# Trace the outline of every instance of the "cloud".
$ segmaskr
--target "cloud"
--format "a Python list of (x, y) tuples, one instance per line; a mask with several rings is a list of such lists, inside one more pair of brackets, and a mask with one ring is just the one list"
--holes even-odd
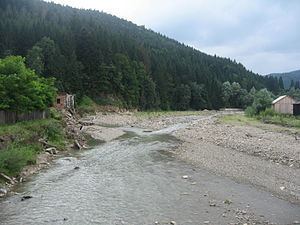
[(244, 0), (240, 1), (232, 0), (119, 0), (53, 0), (56, 2), (82, 8), (89, 8), (101, 10), (129, 20), (140, 25), (144, 25), (149, 28), (192, 46), (204, 52), (231, 58), (243, 63), (247, 67), (255, 72), (263, 74), (273, 72), (283, 72), (287, 70), (294, 70), (300, 68), (300, 62), (299, 58), (300, 50), (300, 1), (296, 0)]

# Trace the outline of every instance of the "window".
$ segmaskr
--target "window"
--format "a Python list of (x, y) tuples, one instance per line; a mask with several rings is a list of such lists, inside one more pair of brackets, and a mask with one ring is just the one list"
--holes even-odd
[(59, 98), (57, 98), (57, 104), (60, 104), (61, 103), (61, 99)]

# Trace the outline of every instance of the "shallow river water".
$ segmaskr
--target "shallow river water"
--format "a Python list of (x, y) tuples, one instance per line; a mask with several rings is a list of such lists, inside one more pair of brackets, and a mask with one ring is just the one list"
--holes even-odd
[[(21, 194), (8, 197), (0, 202), (0, 224), (9, 224), (13, 225), (24, 224), (88, 224), (119, 225), (168, 224), (172, 221), (176, 221), (176, 224), (229, 224), (238, 221), (236, 209), (242, 210), (245, 215), (257, 217), (262, 221), (276, 222), (276, 224), (291, 224), (295, 221), (300, 219), (300, 206), (291, 204), (253, 186), (237, 183), (228, 178), (218, 176), (185, 163), (176, 159), (172, 154), (172, 150), (179, 142), (170, 134), (179, 127), (174, 127), (156, 132), (146, 133), (141, 130), (132, 128), (125, 129), (127, 134), (116, 140), (97, 146), (92, 149), (81, 153), (73, 157), (58, 158), (52, 167), (34, 176), (17, 190)], [(21, 201), (21, 196), (30, 195), (31, 199)], [(224, 204), (225, 199), (230, 199), (231, 204)]]

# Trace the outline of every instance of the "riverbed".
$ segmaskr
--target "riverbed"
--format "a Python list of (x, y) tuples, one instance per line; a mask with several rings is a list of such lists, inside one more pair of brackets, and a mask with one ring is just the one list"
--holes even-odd
[[(101, 224), (106, 225), (181, 224), (296, 224), (300, 219), (300, 206), (279, 198), (257, 186), (236, 181), (228, 177), (218, 175), (212, 172), (189, 163), (177, 157), (174, 150), (183, 142), (174, 136), (175, 132), (185, 129), (192, 121), (199, 121), (199, 117), (181, 118), (175, 125), (165, 126), (161, 129), (153, 130), (128, 126), (118, 128), (125, 134), (115, 139), (96, 146), (90, 150), (79, 153), (71, 157), (64, 157), (56, 160), (51, 168), (43, 171), (39, 174), (32, 177), (28, 182), (17, 188), (18, 194), (10, 196), (0, 202), (0, 224)], [(30, 196), (33, 197), (22, 201), (22, 196)]]

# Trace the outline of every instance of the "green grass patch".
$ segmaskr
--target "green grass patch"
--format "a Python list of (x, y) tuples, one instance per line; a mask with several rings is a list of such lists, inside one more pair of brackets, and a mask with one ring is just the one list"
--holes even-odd
[(291, 115), (277, 114), (262, 113), (256, 116), (250, 117), (249, 117), (242, 114), (226, 115), (219, 118), (219, 121), (224, 123), (228, 123), (238, 125), (250, 125), (262, 128), (268, 124), (272, 124), (281, 126), (283, 128), (293, 128), (297, 130), (300, 130), (300, 118)]
[(22, 169), (24, 167), (27, 165), (34, 164), (36, 163), (36, 157), (39, 151), (40, 146), (36, 145), (30, 145), (24, 146), (16, 145), (14, 144), (5, 149), (0, 151), (0, 172), (1, 172), (9, 176), (16, 176)]
[(11, 176), (16, 176), (21, 170), (25, 166), (30, 164), (34, 164), (36, 161), (37, 154), (43, 150), (43, 147), (39, 140), (41, 138), (48, 141), (48, 143), (57, 147), (58, 149), (63, 150), (66, 144), (66, 139), (63, 128), (62, 122), (56, 119), (49, 119), (30, 121), (16, 123), (16, 124), (0, 126), (0, 137), (2, 141), (0, 144), (0, 172), (4, 173)]

